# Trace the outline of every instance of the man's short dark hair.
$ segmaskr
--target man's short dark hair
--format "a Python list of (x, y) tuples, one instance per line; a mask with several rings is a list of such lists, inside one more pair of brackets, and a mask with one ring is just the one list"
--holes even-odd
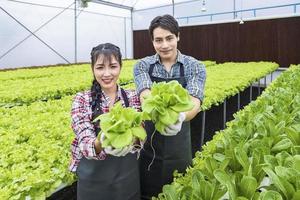
[(172, 33), (176, 35), (176, 37), (178, 37), (179, 29), (178, 23), (174, 17), (170, 15), (166, 14), (167, 15), (159, 16), (155, 17), (151, 22), (150, 26), (149, 27), (149, 33), (152, 41), (154, 39), (153, 36), (153, 32), (155, 28), (160, 27), (171, 32)]

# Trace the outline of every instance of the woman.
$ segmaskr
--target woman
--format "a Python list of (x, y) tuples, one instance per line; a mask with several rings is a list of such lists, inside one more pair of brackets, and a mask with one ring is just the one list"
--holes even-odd
[(76, 136), (72, 144), (72, 160), (70, 166), (70, 170), (78, 175), (77, 190), (77, 200), (96, 200), (100, 199), (107, 200), (136, 200), (140, 199), (140, 192), (138, 163), (136, 154), (139, 149), (133, 148), (133, 146), (126, 147), (119, 149), (113, 149), (110, 147), (102, 148), (101, 141), (105, 136), (105, 132), (98, 140), (97, 136), (102, 128), (96, 123), (92, 121), (98, 116), (109, 111), (109, 110), (116, 102), (120, 101), (124, 107), (133, 107), (140, 112), (140, 104), (139, 99), (134, 91), (124, 90), (117, 85), (117, 81), (121, 70), (122, 62), (120, 49), (116, 46), (109, 43), (105, 43), (93, 48), (91, 54), (91, 64), (94, 77), (93, 83), (91, 89), (87, 91), (78, 93), (75, 97), (73, 102), (71, 114), (72, 120), (72, 128)]
[[(142, 199), (151, 199), (152, 196), (157, 196), (162, 190), (163, 185), (171, 183), (173, 179), (173, 172), (176, 170), (181, 173), (185, 171), (188, 166), (192, 164), (190, 122), (197, 114), (200, 110), (200, 106), (203, 99), (203, 92), (206, 78), (206, 74), (204, 65), (194, 58), (183, 54), (178, 50), (177, 46), (180, 36), (178, 23), (175, 18), (169, 15), (156, 16), (151, 22), (149, 30), (153, 46), (156, 52), (155, 55), (146, 57), (137, 62), (134, 68), (134, 77), (137, 90), (141, 100), (151, 92), (152, 82), (166, 82), (174, 80), (178, 81), (189, 93), (194, 106), (191, 111), (180, 113), (177, 122), (168, 126), (160, 133), (153, 134), (155, 129), (153, 122), (146, 122), (145, 127), (147, 134), (147, 138), (144, 148), (141, 152), (140, 161), (141, 193)], [(155, 151), (155, 157), (152, 148), (153, 147)]]

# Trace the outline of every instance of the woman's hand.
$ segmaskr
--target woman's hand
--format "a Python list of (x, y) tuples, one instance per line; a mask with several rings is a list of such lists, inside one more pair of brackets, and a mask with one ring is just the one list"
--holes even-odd
[[(133, 148), (133, 147), (131, 144), (130, 146), (126, 146), (122, 148), (119, 148), (117, 149), (110, 146), (104, 148), (104, 152), (107, 154), (108, 154), (118, 157), (124, 156), (131, 152), (132, 152)], [(102, 132), (100, 136), (100, 140), (101, 144), (102, 144), (105, 138), (105, 133)]]
[(109, 154), (114, 156), (119, 157), (125, 156), (132, 151), (133, 147), (134, 146), (127, 146), (122, 148), (116, 149), (110, 146), (106, 147), (105, 146), (104, 150), (106, 154)]

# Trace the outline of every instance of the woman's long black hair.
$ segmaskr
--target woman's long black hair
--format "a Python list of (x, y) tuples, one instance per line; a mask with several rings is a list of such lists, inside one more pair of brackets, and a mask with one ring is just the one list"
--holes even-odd
[[(120, 65), (121, 67), (122, 65), (122, 56), (119, 47), (113, 44), (109, 43), (105, 43), (97, 46), (92, 49), (91, 54), (91, 67), (94, 74), (94, 66), (98, 59), (100, 55), (103, 56), (105, 62), (107, 59), (110, 63), (113, 55)], [(91, 102), (92, 108), (92, 113), (93, 119), (99, 115), (101, 111), (100, 107), (101, 91), (101, 87), (94, 75), (94, 79), (92, 83), (91, 89), (92, 99), (92, 104)]]

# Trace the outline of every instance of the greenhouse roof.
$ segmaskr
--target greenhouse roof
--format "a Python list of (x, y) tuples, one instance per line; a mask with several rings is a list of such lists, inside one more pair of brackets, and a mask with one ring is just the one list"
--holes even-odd
[(107, 3), (112, 5), (121, 6), (122, 6), (134, 9), (135, 10), (145, 9), (150, 8), (162, 6), (172, 5), (173, 3), (176, 4), (184, 2), (189, 2), (196, 1), (198, 0), (102, 0), (92, 0), (93, 2), (97, 2), (106, 4)]

